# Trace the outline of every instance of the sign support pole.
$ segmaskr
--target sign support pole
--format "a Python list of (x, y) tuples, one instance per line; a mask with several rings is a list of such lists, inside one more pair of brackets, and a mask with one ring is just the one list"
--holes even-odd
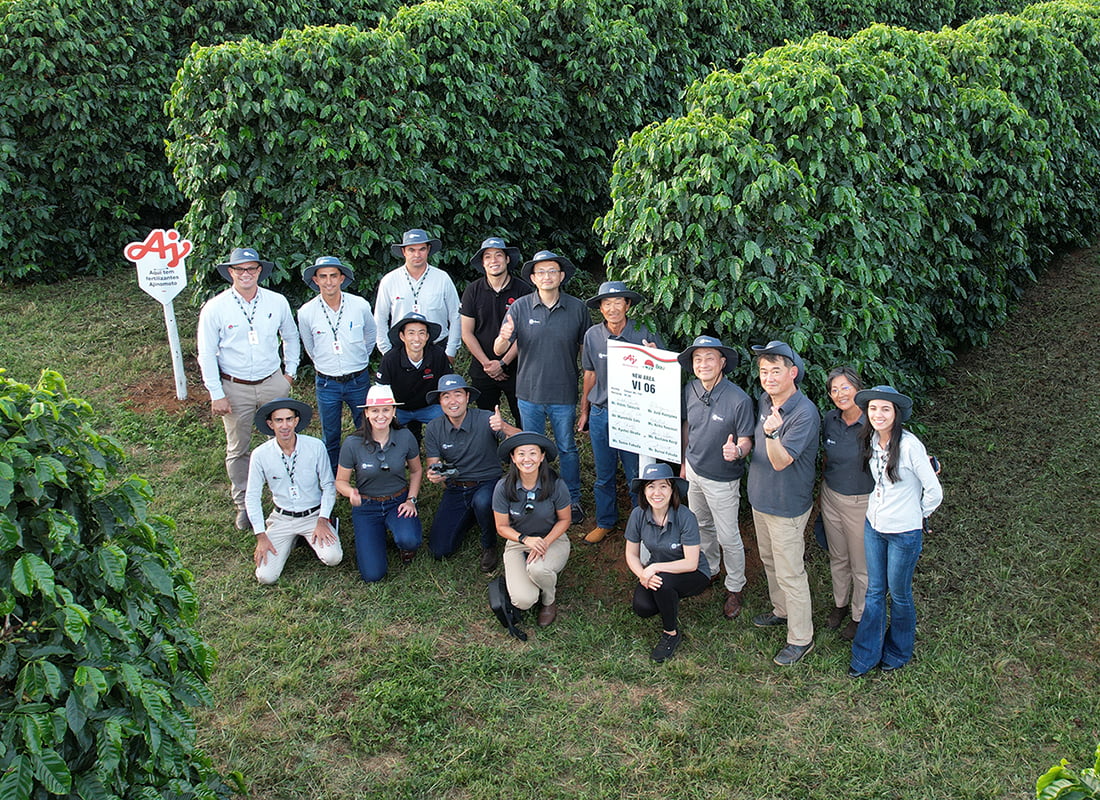
[(187, 381), (184, 368), (183, 357), (174, 309), (174, 301), (171, 300), (163, 305), (166, 326), (172, 358), (177, 400), (184, 400), (188, 397), (187, 386)]

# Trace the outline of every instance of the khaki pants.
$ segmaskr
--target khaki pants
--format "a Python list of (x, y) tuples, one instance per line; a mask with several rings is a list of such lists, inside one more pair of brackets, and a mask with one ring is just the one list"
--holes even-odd
[(864, 546), (864, 529), (869, 495), (843, 495), (836, 492), (823, 483), (820, 490), (821, 513), (828, 543), (834, 602), (837, 607), (850, 606), (851, 620), (858, 622), (862, 619), (868, 582), (868, 577)]
[(768, 581), (769, 595), (776, 615), (787, 619), (787, 644), (803, 646), (813, 642), (812, 603), (804, 561), (805, 529), (810, 511), (794, 518), (782, 517), (761, 513), (754, 509), (753, 515), (758, 545)]
[(222, 379), (222, 387), (232, 412), (222, 417), (226, 438), (226, 450), (225, 461), (227, 473), (230, 480), (233, 502), (238, 509), (244, 509), (249, 466), (249, 458), (254, 416), (259, 407), (272, 400), (289, 396), (290, 386), (282, 372), (277, 371), (260, 383), (253, 386), (240, 384)]
[(503, 558), (507, 586), (513, 605), (522, 610), (530, 608), (541, 599), (544, 606), (556, 602), (556, 587), (558, 576), (566, 564), (570, 551), (570, 543), (567, 535), (563, 534), (550, 544), (545, 556), (530, 563), (525, 562), (530, 548), (517, 542), (510, 541), (506, 543)]
[(719, 573), (722, 559), (726, 568), (725, 589), (731, 592), (741, 592), (745, 585), (745, 551), (739, 528), (740, 480), (728, 481), (716, 481), (697, 475), (688, 463), (686, 467), (686, 475), (689, 482), (688, 505), (695, 514), (699, 525), (701, 549), (706, 558), (712, 577)]
[(302, 518), (292, 518), (272, 510), (266, 521), (266, 533), (276, 551), (275, 555), (268, 552), (265, 562), (258, 566), (255, 571), (256, 579), (263, 584), (274, 584), (279, 578), (299, 536), (304, 537), (321, 562), (328, 566), (338, 565), (343, 559), (342, 547), (338, 537), (334, 544), (325, 547), (317, 544), (310, 540), (319, 520), (319, 511)]

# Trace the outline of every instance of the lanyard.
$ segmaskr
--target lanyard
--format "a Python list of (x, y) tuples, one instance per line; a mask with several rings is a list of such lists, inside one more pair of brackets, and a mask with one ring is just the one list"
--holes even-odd
[(413, 312), (420, 313), (419, 303), (418, 300), (420, 291), (429, 271), (426, 268), (423, 275), (414, 283), (410, 277), (407, 268), (404, 273), (413, 298)]
[(285, 453), (280, 450), (280, 456), (290, 482), (291, 487), (295, 486), (295, 481), (294, 476), (296, 465), (297, 451), (296, 447), (288, 463)]
[(238, 293), (234, 290), (232, 293), (249, 326), (249, 331), (254, 330), (253, 321), (258, 307), (259, 291), (252, 301), (248, 303), (248, 308), (252, 310), (250, 314)]
[(338, 340), (338, 328), (339, 330), (343, 309), (342, 297), (340, 307), (337, 312), (335, 323), (334, 323), (329, 315), (327, 303), (322, 300), (321, 305), (326, 321), (332, 331), (335, 340)]

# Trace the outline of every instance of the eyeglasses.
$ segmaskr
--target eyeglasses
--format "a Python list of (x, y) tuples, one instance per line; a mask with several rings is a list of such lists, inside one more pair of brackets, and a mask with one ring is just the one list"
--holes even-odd
[(523, 513), (526, 515), (532, 513), (535, 508), (534, 500), (535, 502), (536, 492), (533, 490), (526, 492), (526, 502), (523, 508)]
[(845, 384), (840, 386), (836, 386), (830, 389), (830, 395), (836, 395), (853, 391), (853, 387), (847, 384)]
[(229, 270), (233, 272), (248, 273), (256, 273), (260, 272), (262, 268), (260, 265), (257, 265), (252, 267), (234, 266), (230, 266)]
[(562, 270), (558, 269), (552, 270), (537, 270), (532, 273), (536, 277), (543, 277), (550, 276), (558, 274)]

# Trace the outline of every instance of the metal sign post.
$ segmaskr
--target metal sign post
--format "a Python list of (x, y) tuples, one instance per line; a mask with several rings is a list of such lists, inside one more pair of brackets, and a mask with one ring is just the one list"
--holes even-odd
[(185, 259), (192, 248), (192, 243), (181, 238), (176, 230), (155, 229), (143, 241), (129, 243), (124, 250), (125, 257), (136, 265), (139, 286), (162, 304), (173, 364), (177, 398), (183, 400), (188, 396), (182, 353), (173, 303), (175, 297), (186, 285)]

